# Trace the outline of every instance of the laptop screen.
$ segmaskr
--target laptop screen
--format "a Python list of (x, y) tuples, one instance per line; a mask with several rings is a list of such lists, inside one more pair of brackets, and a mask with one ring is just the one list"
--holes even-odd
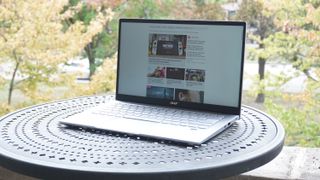
[(120, 100), (186, 107), (192, 108), (234, 113), (240, 113), (242, 77), (244, 54), (245, 23), (239, 22), (186, 21), (162, 20), (152, 20), (120, 19), (119, 38), (117, 89), (116, 98)]

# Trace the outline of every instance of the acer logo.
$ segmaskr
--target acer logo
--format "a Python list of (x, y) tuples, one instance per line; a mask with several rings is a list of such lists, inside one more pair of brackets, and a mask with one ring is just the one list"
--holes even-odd
[(172, 105), (177, 105), (178, 103), (179, 102), (172, 101), (171, 100), (169, 104)]

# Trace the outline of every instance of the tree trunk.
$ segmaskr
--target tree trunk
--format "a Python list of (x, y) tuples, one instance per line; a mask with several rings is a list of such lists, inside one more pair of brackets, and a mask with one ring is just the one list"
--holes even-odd
[(86, 45), (85, 50), (86, 53), (89, 61), (89, 77), (91, 80), (91, 76), (95, 73), (96, 68), (95, 61), (95, 56), (93, 50), (92, 43), (88, 43), (90, 44)]
[[(260, 57), (258, 60), (259, 70), (258, 69), (259, 77), (260, 83), (263, 79), (264, 81), (265, 69), (266, 59)], [(265, 97), (264, 90), (265, 92), (264, 86), (261, 87), (259, 84), (259, 90), (256, 100), (257, 103), (264, 103)]]
[(93, 55), (92, 57), (88, 57), (89, 61), (89, 68), (90, 70), (89, 77), (91, 80), (92, 75), (95, 73), (96, 67), (95, 62), (95, 58)]
[(21, 62), (17, 61), (15, 68), (12, 75), (9, 88), (8, 101), (8, 105), (12, 104), (11, 103), (12, 95), (14, 87), (14, 85), (16, 74), (18, 70), (20, 63)]

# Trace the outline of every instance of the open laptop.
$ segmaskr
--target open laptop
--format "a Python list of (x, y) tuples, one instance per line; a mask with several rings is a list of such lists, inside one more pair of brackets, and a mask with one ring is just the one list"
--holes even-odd
[(192, 144), (200, 144), (224, 130), (240, 117), (242, 81), (246, 24), (242, 22), (227, 22), (200, 21), (123, 19), (119, 19), (118, 61), (116, 95), (115, 99), (62, 120), (61, 123), (72, 125), (90, 127), (137, 135), (176, 141)]

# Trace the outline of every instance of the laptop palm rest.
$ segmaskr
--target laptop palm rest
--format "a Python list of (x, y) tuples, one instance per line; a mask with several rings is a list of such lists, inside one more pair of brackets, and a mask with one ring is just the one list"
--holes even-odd
[[(89, 113), (85, 112), (86, 113), (85, 118), (83, 113), (78, 114), (66, 119), (61, 120), (62, 123), (67, 124), (79, 126), (89, 127), (91, 128), (108, 130), (130, 134), (137, 135), (145, 136), (160, 139), (173, 140), (185, 143), (194, 144), (200, 144), (212, 137), (216, 135), (225, 129), (233, 123), (238, 117), (233, 115), (228, 116), (222, 120), (220, 120), (212, 127), (207, 129), (200, 132), (196, 132), (192, 128), (175, 126), (174, 125), (151, 122), (134, 119), (130, 119), (103, 115), (104, 116)], [(212, 132), (216, 132), (213, 135)]]

